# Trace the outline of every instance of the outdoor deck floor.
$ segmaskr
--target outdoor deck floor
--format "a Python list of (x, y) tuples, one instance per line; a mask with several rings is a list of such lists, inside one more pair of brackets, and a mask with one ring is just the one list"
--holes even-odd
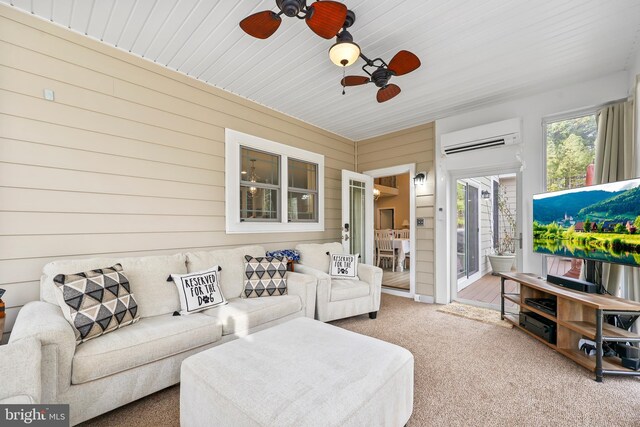
[[(487, 274), (457, 293), (457, 297), (460, 299), (475, 301), (500, 307), (500, 277)], [(572, 270), (572, 260), (555, 257), (550, 257), (547, 262), (548, 268), (548, 273), (553, 275), (562, 276), (568, 273)], [(509, 281), (505, 283), (506, 293), (517, 293), (517, 285), (513, 282)], [(573, 271), (576, 266), (574, 261)], [(508, 304), (509, 307), (514, 304)]]

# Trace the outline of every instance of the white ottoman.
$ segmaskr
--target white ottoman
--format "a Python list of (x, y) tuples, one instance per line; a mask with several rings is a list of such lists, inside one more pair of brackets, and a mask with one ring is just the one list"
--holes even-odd
[(182, 427), (200, 426), (404, 426), (409, 419), (413, 406), (413, 355), (404, 348), (307, 318), (299, 318), (207, 350), (186, 359), (181, 366), (180, 417)]

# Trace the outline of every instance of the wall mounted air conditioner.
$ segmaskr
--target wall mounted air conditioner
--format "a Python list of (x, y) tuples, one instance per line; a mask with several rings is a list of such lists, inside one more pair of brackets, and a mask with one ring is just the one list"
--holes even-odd
[(441, 136), (441, 150), (442, 154), (447, 155), (503, 146), (513, 145), (521, 143), (521, 119), (515, 118), (448, 133)]

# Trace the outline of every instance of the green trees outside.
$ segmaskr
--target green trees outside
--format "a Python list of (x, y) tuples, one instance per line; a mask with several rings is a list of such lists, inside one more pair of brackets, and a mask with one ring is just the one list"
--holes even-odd
[(547, 190), (552, 191), (568, 189), (585, 185), (586, 170), (588, 165), (594, 163), (595, 157), (595, 141), (597, 133), (597, 125), (594, 114), (578, 118), (549, 123), (546, 128), (547, 138)]

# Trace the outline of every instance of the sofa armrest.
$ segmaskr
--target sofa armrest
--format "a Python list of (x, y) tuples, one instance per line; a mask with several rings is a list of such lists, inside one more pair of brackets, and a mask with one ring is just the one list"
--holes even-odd
[(28, 399), (33, 404), (41, 403), (41, 344), (36, 338), (28, 337), (4, 346), (0, 346), (0, 378), (2, 378), (2, 387), (0, 387), (0, 402), (7, 403), (13, 403), (24, 402)]
[(372, 265), (364, 264), (358, 264), (358, 276), (360, 280), (369, 284), (375, 288), (381, 288), (381, 284), (383, 275), (383, 270), (380, 268)]
[(297, 272), (310, 275), (317, 279), (317, 291), (316, 304), (323, 302), (324, 303), (329, 302), (330, 298), (330, 293), (331, 277), (326, 273), (305, 265), (297, 264), (295, 268)]
[(38, 339), (42, 346), (42, 359), (41, 363), (42, 379), (42, 401), (49, 403), (58, 403), (56, 398), (59, 393), (68, 389), (71, 383), (71, 375), (72, 361), (76, 347), (75, 334), (72, 327), (64, 317), (60, 308), (56, 305), (39, 301), (32, 301), (23, 306), (19, 312), (10, 336), (10, 343), (31, 337)]
[(297, 272), (288, 272), (286, 275), (288, 293), (292, 295), (298, 295), (301, 299), (304, 309), (305, 316), (313, 319), (315, 314), (316, 290), (317, 282), (317, 278), (314, 276)]
[(383, 274), (383, 270), (378, 267), (366, 264), (358, 264), (358, 275), (361, 281), (368, 283), (370, 286), (370, 293), (372, 300), (372, 304), (376, 311), (379, 309), (381, 296), (381, 286)]

